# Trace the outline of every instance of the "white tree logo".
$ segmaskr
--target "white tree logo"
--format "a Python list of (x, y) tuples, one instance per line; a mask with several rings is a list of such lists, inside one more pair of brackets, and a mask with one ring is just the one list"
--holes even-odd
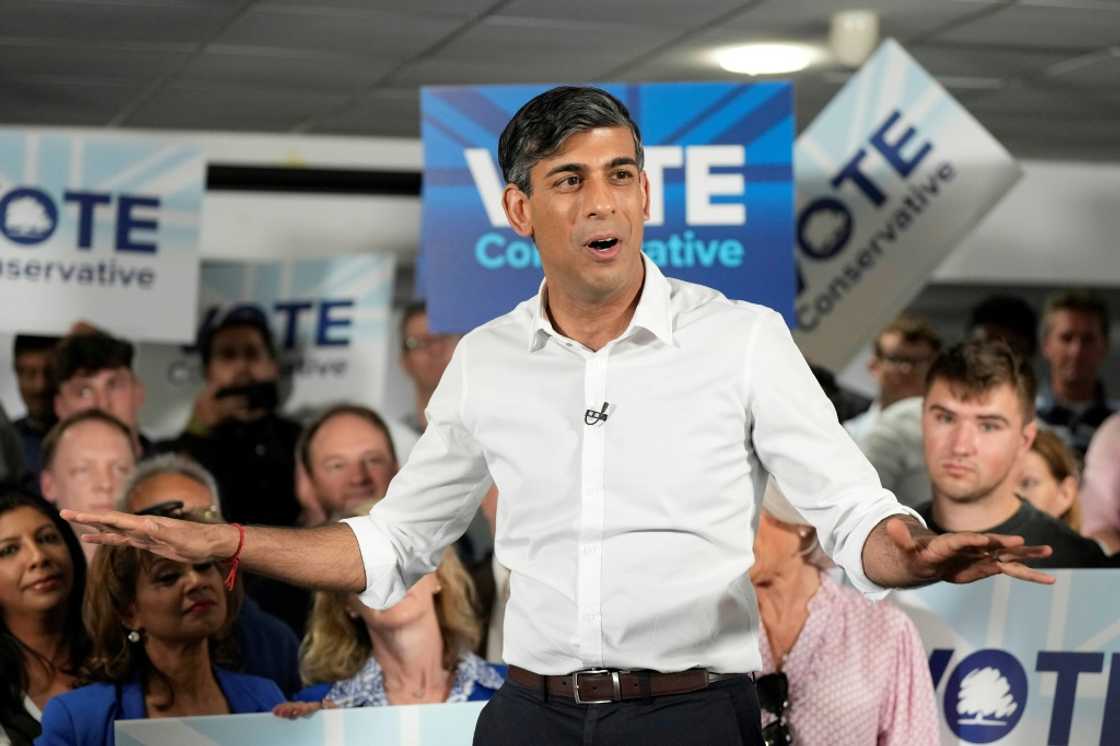
[(814, 213), (806, 225), (803, 238), (819, 253), (824, 254), (830, 253), (841, 240), (848, 229), (849, 218), (845, 213), (834, 209), (823, 209)]
[(14, 200), (8, 205), (5, 223), (6, 232), (10, 235), (32, 238), (42, 236), (51, 232), (53, 225), (51, 219), (42, 203), (37, 199), (30, 197), (22, 197)]
[(972, 670), (962, 681), (958, 696), (957, 714), (963, 718), (957, 722), (961, 725), (974, 725), (1007, 726), (1006, 719), (1016, 712), (1018, 705), (1010, 692), (1010, 684), (997, 668), (984, 667)]

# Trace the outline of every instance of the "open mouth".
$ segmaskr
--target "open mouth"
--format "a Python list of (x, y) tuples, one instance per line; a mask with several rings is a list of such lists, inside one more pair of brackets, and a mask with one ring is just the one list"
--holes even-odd
[(599, 239), (588, 242), (587, 246), (597, 251), (604, 252), (608, 251), (618, 244), (618, 239), (613, 237), (608, 238)]

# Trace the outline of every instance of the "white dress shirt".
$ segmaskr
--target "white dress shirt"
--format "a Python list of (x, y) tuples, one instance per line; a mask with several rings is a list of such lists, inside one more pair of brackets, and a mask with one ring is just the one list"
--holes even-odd
[[(503, 643), (505, 661), (541, 674), (564, 674), (591, 667), (642, 668), (673, 672), (700, 666), (720, 673), (759, 670), (759, 611), (748, 575), (759, 501), (771, 472), (792, 504), (817, 528), (822, 545), (865, 594), (884, 591), (864, 576), (861, 555), (866, 536), (884, 517), (909, 512), (881, 487), (875, 472), (847, 435), (776, 311), (728, 299), (714, 289), (667, 278), (646, 258), (644, 287), (631, 323), (620, 337), (594, 352), (556, 332), (544, 310), (546, 284), (538, 295), (463, 337), (427, 409), (429, 425), (383, 500), (366, 516), (347, 520), (359, 543), (368, 583), (361, 600), (380, 609), (398, 602), (411, 584), (436, 567), (443, 549), (463, 533), (492, 480), (499, 490), (495, 557), (512, 572)], [(608, 402), (607, 421), (585, 425), (585, 409), (599, 410)]]

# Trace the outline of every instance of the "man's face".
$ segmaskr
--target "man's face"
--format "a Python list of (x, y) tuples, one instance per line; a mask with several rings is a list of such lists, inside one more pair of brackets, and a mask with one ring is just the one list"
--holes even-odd
[(41, 350), (23, 352), (16, 357), (14, 363), (21, 398), (31, 419), (43, 422), (51, 418), (53, 406), (47, 375), (47, 369), (49, 361), (49, 351)]
[(538, 248), (551, 292), (561, 292), (578, 302), (597, 304), (625, 293), (641, 284), (643, 220), (649, 216), (648, 180), (638, 168), (632, 131), (625, 127), (601, 127), (570, 135), (557, 153), (534, 164), (531, 173), (532, 196), (527, 196), (512, 185), (505, 188), (504, 205), (512, 227), (522, 236), (532, 236)]
[(925, 395), (922, 424), (925, 460), (935, 495), (960, 503), (976, 502), (1018, 479), (1016, 462), (1029, 448), (1036, 431), (1035, 423), (1024, 423), (1021, 407), (1014, 388), (1009, 384), (1001, 384), (979, 395), (965, 399), (944, 380), (937, 379)]
[(54, 399), (55, 412), (60, 419), (91, 409), (97, 409), (112, 415), (133, 429), (137, 426), (139, 412), (143, 404), (145, 391), (142, 383), (128, 367), (119, 367), (88, 373), (82, 370), (60, 385)]
[(349, 414), (340, 414), (331, 418), (318, 429), (309, 446), (311, 465), (310, 478), (318, 499), (327, 513), (337, 515), (353, 515), (361, 504), (382, 499), (385, 495), (389, 482), (397, 471), (397, 464), (391, 453), (389, 442), (384, 432), (361, 417)]
[(402, 366), (418, 388), (429, 393), (435, 389), (450, 360), (460, 336), (449, 334), (433, 334), (429, 331), (427, 313), (416, 313), (411, 316), (404, 325), (404, 334), (402, 358)]
[(117, 428), (102, 422), (90, 420), (68, 427), (59, 439), (51, 465), (41, 474), (41, 485), (44, 496), (59, 507), (82, 511), (100, 511), (113, 510), (115, 498), (121, 485), (136, 467), (132, 441)]
[(881, 401), (891, 403), (908, 397), (921, 396), (924, 392), (926, 375), (935, 356), (934, 348), (925, 341), (907, 342), (901, 333), (891, 331), (883, 334), (878, 339), (878, 351), (873, 356), (868, 367), (879, 384)]
[(211, 354), (206, 373), (208, 382), (217, 384), (219, 388), (277, 380), (279, 370), (260, 332), (253, 326), (233, 326), (216, 333), (211, 343)]
[(1051, 378), (1068, 383), (1095, 383), (1108, 351), (1108, 343), (1098, 318), (1095, 314), (1071, 310), (1060, 309), (1050, 314), (1046, 325), (1046, 334), (1042, 344), (1042, 353), (1049, 365)]

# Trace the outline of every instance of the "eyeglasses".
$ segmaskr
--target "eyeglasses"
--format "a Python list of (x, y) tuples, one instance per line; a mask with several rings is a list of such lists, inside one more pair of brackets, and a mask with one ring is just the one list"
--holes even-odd
[(761, 708), (775, 717), (775, 721), (763, 728), (762, 734), (764, 746), (789, 746), (794, 743), (791, 728), (785, 720), (785, 715), (789, 708), (789, 687), (788, 678), (785, 673), (780, 671), (763, 675), (756, 680), (756, 689)]
[(931, 358), (927, 356), (914, 357), (880, 352), (875, 355), (883, 363), (897, 367), (911, 370), (924, 365), (930, 362)]
[(415, 336), (408, 336), (403, 341), (403, 347), (405, 351), (409, 352), (425, 350), (437, 345), (445, 345), (453, 342), (457, 339), (457, 335), (449, 334), (436, 334), (438, 335)]
[(202, 508), (184, 509), (184, 501), (165, 501), (136, 512), (135, 515), (150, 515), (188, 520), (206, 523), (220, 523), (222, 519), (219, 509), (213, 505)]

